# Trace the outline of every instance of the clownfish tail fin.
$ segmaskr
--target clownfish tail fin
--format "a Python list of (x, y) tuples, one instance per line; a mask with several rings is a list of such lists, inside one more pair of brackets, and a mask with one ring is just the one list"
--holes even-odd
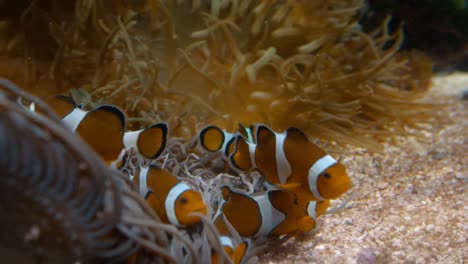
[(244, 137), (238, 134), (235, 139), (233, 152), (228, 156), (229, 163), (232, 168), (239, 171), (247, 171), (251, 170), (255, 167), (254, 160), (254, 151), (255, 145), (248, 143)]
[(200, 143), (203, 148), (211, 152), (215, 152), (221, 149), (222, 145), (224, 141), (224, 134), (221, 129), (215, 126), (207, 126), (202, 130), (200, 131), (199, 138)]
[(166, 123), (156, 123), (142, 130), (138, 138), (137, 143), (138, 149), (141, 154), (146, 158), (151, 159), (155, 159), (160, 156), (165, 149), (167, 142), (168, 127)]
[(208, 151), (213, 152), (215, 152), (221, 150), (226, 140), (226, 137), (225, 132), (218, 127), (213, 125), (210, 125), (201, 130), (199, 136), (199, 141), (201, 146)]

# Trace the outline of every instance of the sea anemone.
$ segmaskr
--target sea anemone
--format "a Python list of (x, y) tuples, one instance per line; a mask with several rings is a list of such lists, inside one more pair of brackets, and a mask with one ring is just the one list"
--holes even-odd
[[(105, 1), (76, 1), (74, 5), (52, 1), (44, 3), (31, 2), (23, 12), (20, 20), (4, 20), (4, 31), (14, 35), (3, 46), (9, 57), (21, 51), (27, 56), (24, 63), (27, 78), (14, 78), (28, 81), (26, 87), (44, 87), (41, 82), (57, 88), (48, 89), (49, 93), (81, 89), (73, 95), (83, 103), (111, 102), (125, 109), (137, 126), (163, 120), (170, 123), (173, 135), (188, 138), (196, 134), (196, 123), (211, 123), (232, 131), (239, 122), (246, 124), (261, 122), (279, 130), (294, 126), (304, 129), (309, 135), (376, 149), (378, 145), (365, 135), (387, 135), (385, 125), (394, 122), (403, 125), (411, 124), (413, 119), (426, 117), (431, 106), (414, 103), (430, 87), (431, 61), (418, 52), (396, 53), (404, 38), (401, 28), (393, 32), (388, 32), (389, 17), (373, 32), (363, 32), (358, 22), (358, 15), (364, 4), (359, 0), (335, 0), (330, 1), (122, 1), (109, 3)], [(15, 23), (20, 23), (20, 32), (11, 33)]]

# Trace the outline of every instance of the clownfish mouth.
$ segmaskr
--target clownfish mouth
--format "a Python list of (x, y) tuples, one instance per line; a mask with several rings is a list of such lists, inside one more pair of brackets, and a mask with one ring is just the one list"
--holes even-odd
[(196, 213), (200, 214), (205, 215), (207, 214), (207, 210), (206, 206), (204, 206), (193, 210), (192, 213)]

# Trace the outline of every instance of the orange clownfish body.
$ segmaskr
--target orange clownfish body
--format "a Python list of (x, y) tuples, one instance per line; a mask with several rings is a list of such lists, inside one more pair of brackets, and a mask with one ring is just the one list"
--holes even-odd
[(351, 182), (346, 172), (346, 168), (334, 159), (323, 150), (313, 143), (309, 141), (307, 137), (303, 132), (296, 128), (288, 128), (284, 133), (277, 133), (273, 131), (265, 125), (258, 125), (256, 138), (257, 144), (250, 143), (241, 137), (236, 137), (235, 142), (235, 150), (229, 155), (229, 161), (232, 167), (238, 170), (244, 171), (256, 168), (267, 178), (269, 182), (283, 189), (291, 191), (298, 195), (301, 200), (322, 200), (335, 199), (348, 190), (351, 186)]
[(133, 148), (142, 156), (147, 159), (155, 159), (161, 155), (165, 148), (167, 141), (167, 137), (168, 129), (166, 123), (157, 123), (143, 129), (136, 131), (125, 132), (123, 139), (124, 145), (127, 150)]
[(197, 223), (201, 220), (200, 217), (192, 215), (193, 211), (205, 215), (207, 214), (207, 208), (200, 193), (179, 180), (173, 175), (167, 171), (153, 165), (145, 167), (140, 167), (133, 179), (134, 183), (138, 186), (140, 194), (145, 197), (146, 201), (154, 210), (163, 222), (178, 225), (190, 226)]
[[(296, 197), (293, 193), (283, 190), (271, 190), (259, 195), (250, 196), (230, 190), (229, 187), (223, 187), (223, 191), (224, 203), (222, 204), (221, 211), (224, 216), (242, 237), (255, 237), (278, 236), (298, 231), (306, 233), (312, 230), (316, 226), (317, 217), (324, 213), (329, 205), (329, 201), (313, 201), (302, 203), (297, 203)], [(222, 222), (222, 217), (218, 216), (215, 220), (215, 225), (221, 233), (225, 232)]]
[(232, 133), (227, 132), (215, 126), (209, 126), (205, 128), (201, 131), (199, 136), (200, 144), (203, 148), (211, 152), (221, 151), (225, 157), (228, 157), (230, 153), (234, 150), (233, 146), (234, 140), (237, 135), (243, 136), (248, 142), (254, 142), (253, 131), (254, 127), (252, 125), (246, 128), (239, 123), (239, 128), (236, 132)]

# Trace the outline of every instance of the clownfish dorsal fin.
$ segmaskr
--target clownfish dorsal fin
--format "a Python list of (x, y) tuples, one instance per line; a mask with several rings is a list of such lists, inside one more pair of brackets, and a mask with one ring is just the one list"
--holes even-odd
[(256, 127), (256, 134), (257, 144), (266, 144), (270, 142), (274, 141), (275, 133), (267, 126), (263, 124), (258, 124)]
[(299, 129), (294, 127), (291, 127), (286, 130), (288, 141), (292, 141), (295, 145), (303, 146), (304, 150), (302, 151), (307, 151), (307, 153), (306, 154), (311, 156), (314, 161), (322, 157), (327, 154), (326, 151), (325, 151), (315, 144), (309, 140), (307, 136), (303, 131)]
[(148, 188), (158, 195), (163, 201), (171, 189), (180, 182), (177, 177), (172, 174), (166, 170), (163, 169), (155, 165), (152, 164), (148, 166), (147, 182)]
[(113, 106), (108, 105), (104, 105), (87, 112), (86, 114), (76, 128), (76, 133), (80, 135), (104, 160), (116, 160), (124, 146), (123, 143), (123, 139), (125, 124), (125, 116), (121, 110)]
[(45, 100), (49, 105), (57, 114), (60, 118), (63, 118), (72, 112), (77, 106), (73, 99), (71, 97), (64, 95), (56, 95), (54, 96), (49, 98)]
[(231, 168), (240, 171), (249, 171), (255, 168), (255, 162), (254, 157), (255, 149), (255, 145), (247, 142), (243, 136), (238, 135), (235, 139), (234, 144), (234, 149), (228, 158), (229, 163)]
[[(284, 146), (284, 151), (290, 164), (292, 173), (294, 179), (289, 180), (288, 184), (295, 183), (300, 183), (300, 185), (306, 186), (308, 183), (308, 179), (309, 171), (313, 164), (322, 157), (326, 155), (326, 152), (310, 141), (308, 139), (304, 132), (296, 128), (291, 127), (286, 130), (286, 138)], [(294, 190), (291, 187), (287, 187), (288, 190)]]
[(287, 135), (293, 138), (291, 139), (294, 140), (305, 142), (309, 142), (307, 135), (301, 130), (295, 127), (289, 127), (286, 131)]
[(141, 130), (129, 132), (125, 132), (124, 137), (124, 144), (126, 149), (131, 147), (135, 147), (140, 154), (144, 157), (148, 159), (155, 159), (160, 156), (166, 147), (167, 139), (168, 128), (166, 123), (157, 123)]

